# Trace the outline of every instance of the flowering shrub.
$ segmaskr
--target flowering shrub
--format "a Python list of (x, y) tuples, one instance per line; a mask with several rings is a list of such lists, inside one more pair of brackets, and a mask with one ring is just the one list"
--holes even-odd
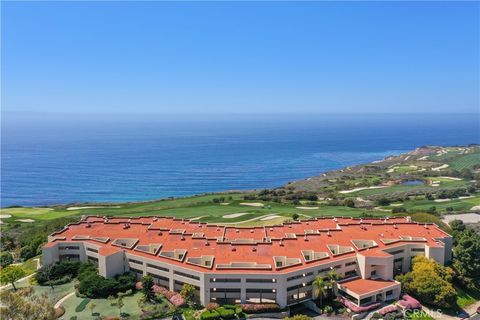
[(405, 294), (402, 296), (402, 300), (399, 300), (398, 303), (401, 306), (405, 309), (410, 309), (408, 310), (417, 309), (421, 309), (422, 306), (419, 301), (407, 294)]
[(243, 304), (241, 305), (243, 312), (248, 313), (258, 313), (277, 312), (281, 310), (281, 309), (278, 304), (272, 303), (268, 303), (266, 304)]
[(379, 310), (378, 313), (382, 316), (384, 316), (389, 313), (397, 311), (397, 307), (394, 305), (391, 305), (387, 306)]
[[(163, 287), (157, 285), (153, 285), (152, 288), (153, 292), (159, 294), (163, 296), (167, 299), (176, 307), (178, 307), (184, 304), (185, 304), (185, 300), (180, 294), (170, 291), (167, 289)], [(137, 290), (141, 290), (142, 288), (142, 282), (137, 282), (135, 286)]]
[(369, 305), (360, 307), (354, 304), (354, 303), (347, 299), (343, 297), (337, 297), (338, 301), (344, 305), (346, 307), (356, 313), (360, 313), (375, 309), (379, 307), (380, 305), (380, 303), (373, 303)]
[(220, 307), (218, 303), (208, 303), (206, 306), (206, 310), (207, 310), (211, 311), (216, 309)]

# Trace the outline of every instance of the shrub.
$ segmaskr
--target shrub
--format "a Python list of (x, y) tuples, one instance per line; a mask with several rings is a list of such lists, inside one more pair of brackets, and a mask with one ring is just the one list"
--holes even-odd
[(333, 308), (330, 306), (328, 305), (323, 308), (323, 312), (327, 314), (331, 314), (333, 312)]
[(77, 306), (75, 309), (75, 312), (80, 312), (84, 311), (85, 308), (90, 301), (90, 299), (88, 298), (84, 298)]
[(216, 320), (220, 319), (220, 314), (214, 310), (210, 311), (207, 310), (207, 311), (202, 312), (200, 316), (201, 320)]
[(359, 307), (349, 300), (343, 297), (338, 297), (337, 300), (341, 303), (347, 308), (351, 310), (356, 313), (360, 313), (375, 309), (379, 307), (380, 305), (380, 303), (375, 303), (365, 306)]
[(223, 307), (220, 307), (216, 309), (216, 310), (223, 319), (230, 319), (235, 318), (235, 310), (233, 309), (227, 309)]
[(5, 267), (13, 263), (13, 257), (11, 253), (7, 252), (4, 252), (0, 253), (0, 267)]
[(65, 261), (60, 261), (52, 265), (46, 266), (41, 267), (37, 272), (35, 276), (37, 282), (41, 285), (49, 285), (60, 284), (65, 283), (71, 280), (72, 278), (77, 277), (79, 271), (82, 264), (81, 262), (77, 261), (63, 260)]
[[(206, 310), (211, 311), (216, 309), (219, 308), (219, 304), (217, 303), (208, 303), (206, 307)], [(224, 307), (226, 307), (225, 305)]]
[(242, 308), (243, 312), (248, 313), (258, 313), (277, 312), (281, 310), (281, 309), (278, 304), (272, 303), (268, 303), (270, 304), (242, 304)]

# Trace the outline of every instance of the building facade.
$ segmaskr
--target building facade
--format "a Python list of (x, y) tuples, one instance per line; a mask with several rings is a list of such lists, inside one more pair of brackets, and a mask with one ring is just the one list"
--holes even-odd
[(444, 264), (451, 259), (452, 237), (433, 224), (417, 224), (408, 218), (360, 219), (336, 217), (319, 218), (271, 226), (246, 228), (221, 226), (180, 219), (161, 217), (122, 218), (86, 216), (78, 223), (68, 225), (64, 229), (49, 236), (49, 242), (43, 247), (43, 264), (47, 265), (65, 259), (73, 259), (92, 262), (98, 266), (100, 276), (109, 277), (129, 271), (137, 273), (139, 277), (151, 275), (156, 283), (172, 291), (180, 291), (184, 283), (192, 284), (196, 289), (196, 296), (203, 305), (210, 302), (227, 303), (265, 303), (274, 302), (284, 307), (312, 299), (312, 283), (316, 276), (325, 276), (333, 269), (341, 278), (337, 283), (336, 293), (345, 297), (358, 305), (364, 305), (377, 301), (384, 301), (398, 298), (401, 290), (400, 283), (393, 280), (395, 274), (409, 271), (411, 259), (420, 254)]

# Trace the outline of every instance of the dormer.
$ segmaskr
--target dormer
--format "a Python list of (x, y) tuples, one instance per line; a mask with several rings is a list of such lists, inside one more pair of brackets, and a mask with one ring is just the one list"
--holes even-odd
[(327, 252), (316, 252), (312, 250), (303, 250), (301, 251), (304, 259), (307, 263), (324, 259), (328, 258), (329, 256)]
[(379, 245), (373, 240), (351, 240), (351, 241), (357, 250), (362, 250), (370, 248), (376, 247)]
[(129, 249), (131, 249), (137, 244), (139, 240), (136, 238), (116, 238), (112, 243), (112, 245)]
[(187, 251), (186, 249), (176, 249), (172, 251), (162, 251), (159, 253), (159, 257), (160, 256), (170, 259), (183, 262), (183, 261), (185, 258)]
[(285, 256), (274, 256), (273, 259), (274, 259), (275, 267), (277, 270), (301, 264), (301, 260), (298, 258), (289, 258)]
[(332, 245), (327, 245), (328, 248), (334, 257), (335, 256), (340, 255), (348, 253), (354, 252), (354, 251), (353, 247), (348, 246)]
[(199, 257), (191, 257), (187, 258), (186, 262), (189, 264), (190, 264), (205, 268), (210, 269), (213, 267), (214, 263), (214, 256), (210, 255), (203, 255)]
[(151, 244), (147, 245), (137, 245), (134, 250), (143, 252), (154, 255), (157, 255), (162, 246), (161, 244)]

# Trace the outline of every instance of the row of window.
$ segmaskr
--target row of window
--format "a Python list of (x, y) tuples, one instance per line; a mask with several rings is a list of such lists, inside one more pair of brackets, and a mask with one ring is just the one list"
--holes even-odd
[(313, 272), (308, 272), (310, 273), (295, 275), (287, 278), (287, 282), (290, 281), (302, 278), (303, 277), (305, 277), (313, 275)]
[(63, 246), (58, 248), (60, 249), (58, 250), (78, 250), (81, 248), (78, 246)]
[(188, 274), (178, 271), (174, 271), (174, 274), (189, 278), (196, 280), (200, 280), (200, 277), (199, 276), (191, 275), (193, 274)]

